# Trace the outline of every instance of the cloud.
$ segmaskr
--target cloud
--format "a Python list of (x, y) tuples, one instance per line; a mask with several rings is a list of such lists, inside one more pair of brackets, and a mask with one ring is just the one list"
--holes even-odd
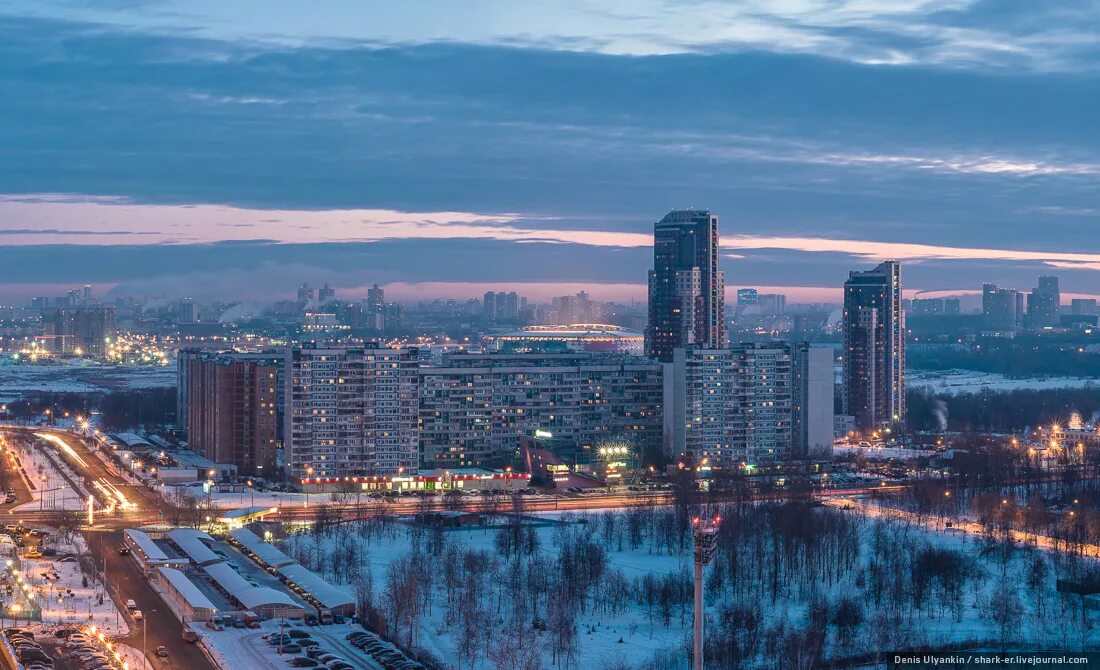
[(1051, 3), (980, 0), (847, 0), (825, 3), (814, 0), (636, 0), (618, 12), (602, 0), (529, 0), (519, 5), (508, 0), (435, 0), (419, 3), (415, 10), (403, 4), (333, 0), (319, 7), (288, 0), (226, 3), (215, 0), (170, 0), (163, 2), (73, 3), (68, 0), (44, 0), (31, 4), (5, 0), (0, 7), (16, 15), (84, 20), (132, 30), (281, 47), (315, 45), (346, 49), (444, 42), (637, 56), (762, 50), (816, 55), (884, 66), (919, 64), (938, 67), (1025, 68), (1047, 71), (1095, 69), (1099, 27), (1095, 6), (1086, 0)]

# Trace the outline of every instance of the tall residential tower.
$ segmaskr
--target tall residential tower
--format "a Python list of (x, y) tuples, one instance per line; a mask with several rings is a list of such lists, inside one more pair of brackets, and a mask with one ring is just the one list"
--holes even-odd
[(869, 271), (852, 271), (844, 287), (843, 338), (843, 389), (844, 413), (854, 416), (856, 429), (869, 430), (903, 425), (905, 420), (905, 332), (900, 265), (898, 261), (888, 261)]
[(654, 266), (649, 275), (649, 316), (645, 336), (646, 354), (663, 362), (672, 362), (674, 349), (689, 346), (705, 348), (722, 348), (726, 345), (724, 305), (724, 274), (719, 268), (719, 246), (718, 217), (706, 210), (675, 210), (654, 225)]

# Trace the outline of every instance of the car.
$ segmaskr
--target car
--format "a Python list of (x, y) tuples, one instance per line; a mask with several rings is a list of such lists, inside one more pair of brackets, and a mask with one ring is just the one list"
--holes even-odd
[(127, 599), (125, 605), (127, 609), (132, 611), (137, 609), (137, 603), (132, 599)]
[(332, 623), (339, 625), (345, 623), (345, 617), (342, 615), (333, 615), (332, 619)]
[(345, 639), (350, 641), (358, 637), (369, 637), (368, 633), (361, 631), (354, 631), (345, 635)]
[(317, 617), (313, 615), (307, 615), (305, 618), (305, 623), (310, 626), (314, 626), (318, 625), (319, 621)]
[(295, 628), (287, 630), (285, 634), (292, 638), (301, 639), (310, 637), (310, 632), (300, 629)]
[(304, 638), (302, 639), (297, 639), (296, 643), (303, 648), (314, 647), (321, 645), (319, 642), (310, 638)]
[(66, 638), (78, 632), (78, 630), (74, 628), (59, 628), (55, 633), (56, 638)]
[(294, 643), (284, 644), (280, 649), (280, 653), (290, 654), (299, 653), (302, 651), (302, 647), (298, 644)]
[(291, 665), (296, 667), (311, 668), (321, 665), (315, 660), (307, 657), (297, 657), (291, 660)]
[(168, 655), (168, 651), (165, 645), (161, 645), (156, 647), (155, 653), (157, 657), (166, 658)]
[(351, 665), (351, 664), (341, 660), (337, 660), (328, 663), (327, 665), (330, 670), (355, 670), (355, 667)]
[(118, 551), (119, 555), (130, 555), (130, 548), (124, 544), (119, 545)]
[(276, 633), (268, 638), (268, 642), (273, 646), (278, 646), (282, 644), (289, 644), (294, 642), (294, 639), (289, 636)]
[(324, 648), (319, 646), (317, 647), (312, 647), (306, 650), (305, 653), (306, 656), (312, 659), (316, 659), (323, 654), (327, 654), (327, 650)]
[(140, 621), (143, 619), (143, 615), (142, 611), (138, 609), (134, 609), (132, 612), (133, 619), (136, 621)]

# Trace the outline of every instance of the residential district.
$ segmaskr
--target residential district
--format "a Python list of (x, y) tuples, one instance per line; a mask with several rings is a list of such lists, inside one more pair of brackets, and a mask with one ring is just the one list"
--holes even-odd
[[(837, 277), (843, 304), (788, 304), (784, 295), (726, 286), (719, 264), (719, 217), (706, 210), (681, 210), (655, 222), (647, 304), (603, 303), (582, 292), (539, 304), (510, 290), (489, 291), (480, 299), (395, 302), (376, 284), (360, 300), (338, 296), (338, 287), (303, 285), (266, 305), (117, 295), (103, 299), (89, 286), (0, 311), (3, 512), (0, 657), (8, 668), (109, 670), (137, 668), (423, 668), (654, 667), (799, 667), (792, 658), (839, 665), (884, 663), (891, 652), (999, 650), (1010, 641), (1038, 648), (1095, 649), (1100, 598), (1097, 475), (1100, 409), (1093, 390), (1074, 381), (1094, 376), (1100, 348), (1095, 299), (1063, 300), (1057, 276), (1040, 277), (1029, 293), (990, 284), (960, 296), (914, 297), (904, 289), (901, 263), (890, 260)], [(1012, 380), (1007, 389), (936, 386), (965, 372)]]

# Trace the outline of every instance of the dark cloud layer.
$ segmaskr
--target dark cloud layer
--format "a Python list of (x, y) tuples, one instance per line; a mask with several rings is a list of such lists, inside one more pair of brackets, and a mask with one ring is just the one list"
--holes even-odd
[[(260, 208), (388, 208), (418, 211), (519, 212), (528, 226), (644, 232), (668, 208), (692, 205), (719, 211), (727, 234), (782, 235), (1044, 250), (1094, 250), (1100, 179), (1100, 82), (1088, 67), (1074, 73), (867, 65), (815, 56), (750, 52), (641, 57), (451, 44), (374, 48), (272, 47), (133, 31), (55, 20), (0, 17), (0, 87), (13, 94), (0, 97), (0, 192), (108, 195), (155, 203), (227, 203)], [(150, 247), (26, 247), (3, 251), (5, 281), (121, 281), (287, 267), (348, 273), (348, 286), (385, 278), (406, 281), (645, 281), (647, 250), (461, 240), (412, 240), (362, 245), (237, 245)], [(833, 285), (855, 261), (844, 255), (760, 251), (726, 263), (732, 284)], [(1037, 264), (982, 264), (957, 261), (915, 264), (907, 276), (923, 288), (968, 288), (988, 279), (1024, 286), (1044, 267)], [(1100, 291), (1094, 271), (1076, 270), (1066, 276), (1082, 291)], [(52, 222), (59, 236), (80, 222)], [(977, 10), (951, 20), (971, 21)]]

